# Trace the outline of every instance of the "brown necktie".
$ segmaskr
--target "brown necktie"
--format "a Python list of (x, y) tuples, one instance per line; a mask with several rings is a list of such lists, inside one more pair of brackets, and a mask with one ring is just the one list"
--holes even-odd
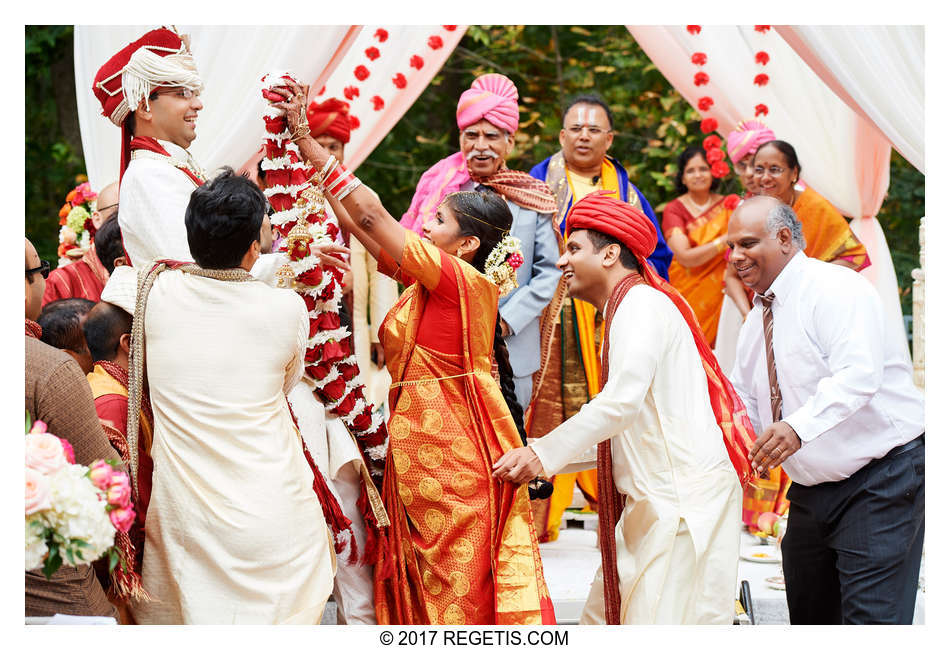
[(781, 421), (782, 407), (782, 396), (778, 382), (772, 342), (773, 324), (772, 304), (776, 295), (770, 292), (760, 298), (763, 305), (763, 321), (766, 352), (766, 358), (770, 388), (771, 407), (773, 422)]

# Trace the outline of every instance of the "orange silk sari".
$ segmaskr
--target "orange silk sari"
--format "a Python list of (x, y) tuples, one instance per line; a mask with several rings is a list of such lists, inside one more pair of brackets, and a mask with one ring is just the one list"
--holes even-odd
[[(390, 395), (389, 447), (382, 496), (391, 524), (388, 534), (394, 569), (375, 567), (375, 602), (378, 624), (531, 624), (554, 623), (553, 605), (543, 575), (527, 488), (492, 479), (492, 465), (506, 450), (523, 445), (499, 388), (491, 373), (498, 288), (468, 264), (444, 253), (408, 231), (401, 267), (385, 254), (380, 256), (378, 269), (410, 285), (381, 325), (380, 337), (385, 349), (387, 366), (394, 380)], [(461, 354), (451, 354), (417, 344), (420, 327), (450, 327), (448, 322), (421, 322), (426, 303), (445, 275), (453, 277), (460, 313)]]
[(855, 270), (860, 270), (870, 265), (866, 249), (853, 234), (847, 221), (830, 202), (810, 187), (806, 187), (794, 203), (792, 207), (801, 222), (806, 243), (805, 252), (807, 256), (828, 262), (845, 259)]
[[(693, 310), (709, 346), (715, 347), (719, 318), (723, 300), (723, 279), (727, 263), (724, 255), (718, 254), (710, 260), (699, 266), (687, 268), (680, 264), (674, 256), (669, 268), (670, 284), (677, 289)], [(703, 245), (726, 233), (731, 210), (725, 207), (725, 196), (698, 217), (692, 216), (678, 198), (668, 204), (663, 213), (663, 229), (668, 241), (673, 232), (679, 230), (688, 237), (691, 247)], [(683, 224), (670, 227), (669, 222)]]

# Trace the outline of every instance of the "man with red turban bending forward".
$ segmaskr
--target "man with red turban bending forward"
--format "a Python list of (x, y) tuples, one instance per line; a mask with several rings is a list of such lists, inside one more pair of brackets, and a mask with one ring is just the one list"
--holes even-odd
[(645, 262), (656, 245), (656, 229), (639, 209), (598, 192), (576, 203), (566, 217), (566, 249), (557, 266), (564, 272), (570, 296), (591, 302), (604, 316), (607, 325), (602, 356), (602, 391), (570, 419), (528, 447), (508, 451), (494, 466), (494, 476), (520, 484), (539, 474), (553, 475), (574, 462), (573, 471), (589, 467), (593, 445), (597, 445), (598, 490), (603, 502), (599, 510), (602, 565), (596, 574), (580, 623), (677, 624), (732, 623), (739, 548), (741, 491), (739, 479), (747, 481), (751, 470), (745, 455), (755, 437), (743, 406), (715, 360), (692, 313), (682, 297)]

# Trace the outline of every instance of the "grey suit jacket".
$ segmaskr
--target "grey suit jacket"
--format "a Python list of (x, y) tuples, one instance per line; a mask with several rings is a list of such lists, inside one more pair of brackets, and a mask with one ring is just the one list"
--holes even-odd
[(513, 217), (512, 235), (520, 240), (525, 263), (517, 270), (517, 288), (499, 301), (499, 316), (507, 322), (513, 333), (506, 340), (513, 372), (516, 377), (525, 377), (540, 369), (540, 315), (553, 297), (561, 274), (555, 265), (560, 254), (551, 214), (540, 214), (507, 201)]

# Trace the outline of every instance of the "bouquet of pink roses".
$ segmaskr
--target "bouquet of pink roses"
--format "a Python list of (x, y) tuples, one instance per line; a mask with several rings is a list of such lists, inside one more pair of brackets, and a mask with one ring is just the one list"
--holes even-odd
[(114, 469), (108, 462), (100, 460), (87, 467), (75, 463), (74, 453), (69, 442), (47, 432), (45, 423), (36, 420), (31, 429), (28, 417), (25, 444), (25, 570), (41, 568), (48, 579), (62, 564), (73, 566), (90, 563), (106, 554), (110, 556), (109, 571), (113, 570), (121, 558), (114, 545), (116, 530), (127, 532), (136, 518), (130, 500), (131, 492), (128, 474)]

